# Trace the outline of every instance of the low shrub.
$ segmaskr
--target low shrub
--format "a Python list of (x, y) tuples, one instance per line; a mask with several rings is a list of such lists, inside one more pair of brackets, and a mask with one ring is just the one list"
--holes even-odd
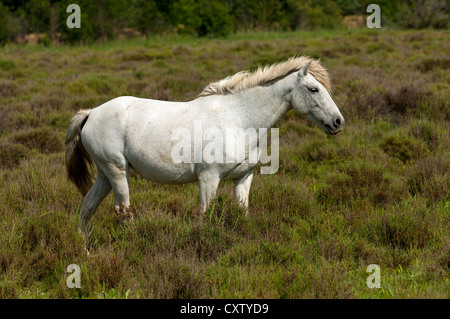
[(190, 298), (201, 298), (204, 293), (204, 287), (206, 283), (204, 275), (202, 276), (201, 268), (186, 256), (182, 254), (176, 255), (166, 255), (162, 254), (154, 256), (144, 256), (142, 263), (142, 273), (145, 273), (147, 285), (143, 288), (150, 293), (150, 297), (155, 298), (179, 299)]
[(361, 199), (376, 207), (385, 207), (389, 204), (402, 197), (407, 191), (402, 183), (389, 177), (384, 172), (384, 167), (369, 163), (362, 162), (358, 163), (353, 163), (345, 163), (343, 168), (336, 172), (329, 174), (323, 186), (318, 190), (317, 199), (319, 203), (325, 204), (329, 207), (345, 206), (362, 206)]
[(409, 129), (409, 133), (416, 138), (421, 140), (425, 142), (430, 150), (435, 151), (439, 144), (439, 133), (436, 127), (430, 121), (424, 120), (419, 120), (410, 124)]
[(29, 149), (35, 149), (43, 153), (50, 153), (62, 151), (64, 149), (64, 145), (62, 139), (58, 133), (51, 129), (46, 127), (41, 128), (33, 129), (17, 133), (11, 136), (10, 140), (15, 143), (24, 145)]
[(382, 150), (392, 157), (396, 158), (400, 160), (405, 163), (414, 159), (422, 158), (427, 156), (429, 152), (428, 148), (420, 141), (416, 139), (407, 137), (402, 135), (395, 134), (384, 138), (379, 145)]
[(391, 46), (384, 42), (378, 41), (379, 42), (374, 42), (368, 45), (367, 48), (367, 53), (370, 54), (371, 54), (378, 51), (393, 52), (394, 50)]
[(398, 122), (410, 114), (414, 114), (418, 111), (421, 101), (428, 95), (419, 84), (414, 83), (404, 84), (397, 87), (387, 88), (385, 85), (373, 88), (372, 85), (367, 82), (357, 80), (349, 83), (347, 89), (351, 91), (348, 96), (348, 104), (352, 107), (352, 111), (359, 117), (363, 119), (369, 119), (379, 117), (395, 122)]
[(413, 110), (417, 108), (419, 99), (420, 99), (423, 93), (421, 89), (417, 86), (411, 83), (412, 84), (402, 85), (398, 88), (388, 92), (385, 96), (386, 102), (389, 107), (388, 112), (397, 114), (405, 115), (408, 110)]
[(433, 232), (429, 223), (419, 218), (412, 212), (407, 213), (395, 211), (389, 211), (384, 217), (381, 223), (377, 227), (378, 238), (382, 244), (391, 246), (395, 248), (405, 249), (418, 248), (423, 248), (433, 237)]
[(14, 62), (9, 60), (0, 60), (0, 70), (4, 71), (8, 71), (13, 70), (17, 68)]
[(118, 286), (121, 281), (123, 281), (125, 267), (124, 254), (115, 252), (108, 249), (109, 250), (98, 249), (89, 261), (89, 267), (93, 268), (97, 271), (99, 276), (98, 280), (106, 289), (110, 289)]
[(29, 152), (25, 146), (19, 144), (9, 143), (2, 143), (0, 146), (0, 168), (13, 168), (19, 165), (21, 161), (27, 157)]
[(447, 156), (435, 158), (429, 157), (418, 160), (410, 169), (407, 177), (407, 183), (409, 191), (412, 195), (421, 195), (426, 198), (429, 202), (434, 203), (439, 202), (437, 201), (448, 199), (450, 195), (450, 162)]
[(446, 57), (445, 58), (435, 57), (431, 57), (429, 58), (424, 58), (423, 60), (416, 64), (417, 69), (418, 69), (423, 72), (428, 72), (432, 71), (437, 68), (439, 69), (446, 70), (450, 68), (450, 58)]
[(6, 81), (2, 80), (1, 82), (0, 80), (0, 98), (4, 98), (17, 96), (18, 92), (19, 92), (19, 88), (17, 84), (11, 81)]

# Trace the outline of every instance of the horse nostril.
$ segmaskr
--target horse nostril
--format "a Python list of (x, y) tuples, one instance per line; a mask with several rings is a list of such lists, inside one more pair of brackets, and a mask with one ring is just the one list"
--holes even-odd
[(341, 126), (341, 120), (342, 119), (338, 118), (335, 120), (334, 127), (337, 128)]

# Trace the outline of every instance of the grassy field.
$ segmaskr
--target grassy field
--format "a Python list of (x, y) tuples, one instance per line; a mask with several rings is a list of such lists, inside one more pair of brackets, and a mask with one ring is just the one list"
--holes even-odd
[[(0, 50), (0, 298), (449, 298), (450, 227), (450, 33), (446, 31), (390, 31), (382, 30), (241, 34), (218, 40), (173, 37), (118, 41), (103, 45), (68, 47), (28, 47), (10, 44)], [(248, 219), (232, 197), (232, 183), (223, 184), (202, 225), (193, 217), (198, 207), (198, 188), (196, 184), (173, 186), (154, 184), (133, 174), (130, 193), (135, 220), (124, 227), (115, 217), (111, 193), (102, 203), (92, 221), (89, 257), (85, 255), (83, 238), (77, 230), (82, 197), (66, 179), (64, 163), (64, 138), (70, 119), (78, 109), (95, 107), (117, 96), (128, 95), (158, 99), (186, 101), (194, 98), (206, 84), (242, 70), (282, 60), (295, 54), (303, 54), (322, 59), (333, 78), (334, 99), (346, 120), (344, 131), (336, 136), (326, 136), (323, 131), (291, 110), (280, 122), (280, 169), (276, 175), (255, 175), (250, 196), (250, 209)], [(77, 263), (81, 269), (81, 288), (68, 289), (66, 267)], [(381, 288), (368, 289), (366, 283), (370, 263), (381, 267)]]

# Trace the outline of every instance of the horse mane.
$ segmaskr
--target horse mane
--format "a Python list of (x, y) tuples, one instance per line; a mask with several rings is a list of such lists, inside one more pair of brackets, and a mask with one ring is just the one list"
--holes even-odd
[(219, 81), (213, 82), (206, 86), (198, 96), (198, 97), (213, 95), (224, 95), (241, 91), (245, 89), (252, 88), (278, 79), (286, 76), (293, 72), (297, 71), (309, 62), (311, 62), (308, 71), (315, 79), (325, 87), (331, 95), (331, 81), (328, 73), (319, 60), (315, 60), (306, 56), (294, 56), (283, 62), (278, 63), (259, 68), (252, 72), (247, 70), (238, 72), (235, 75), (229, 76)]

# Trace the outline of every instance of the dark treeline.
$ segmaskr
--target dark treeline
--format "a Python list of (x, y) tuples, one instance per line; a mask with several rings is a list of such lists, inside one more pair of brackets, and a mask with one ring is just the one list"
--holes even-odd
[[(248, 30), (266, 30), (329, 29), (341, 27), (341, 22), (344, 16), (366, 14), (367, 4), (377, 3), (382, 9), (382, 23), (386, 26), (393, 26), (403, 28), (448, 28), (450, 7), (449, 2), (445, 0), (376, 0), (333, 0), (188, 0), (15, 0), (3, 0), (0, 4), (0, 43), (15, 41), (30, 33), (45, 34), (46, 41), (85, 42), (115, 38), (125, 30), (145, 35), (153, 34), (186, 33), (201, 36), (221, 37), (237, 31)], [(66, 24), (66, 19), (71, 14), (66, 12), (66, 7), (73, 2), (81, 7), (81, 29), (69, 29)]]

